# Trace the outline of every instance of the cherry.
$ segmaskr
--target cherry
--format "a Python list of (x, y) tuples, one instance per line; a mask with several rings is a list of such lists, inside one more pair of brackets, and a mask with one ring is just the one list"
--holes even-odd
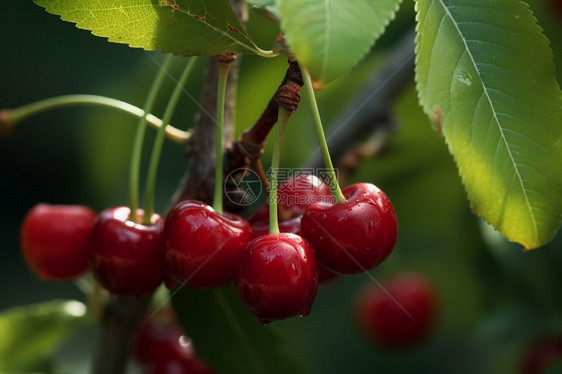
[(562, 361), (562, 339), (558, 338), (545, 338), (533, 343), (529, 350), (525, 355), (524, 360), (524, 374), (538, 374), (545, 373), (552, 364)]
[[(297, 216), (288, 220), (278, 222), (280, 232), (290, 233), (295, 234), (301, 236), (301, 222), (302, 216)], [(254, 238), (269, 234), (269, 222), (266, 217), (265, 221), (257, 222), (252, 225), (253, 232), (254, 234)], [(328, 283), (338, 277), (337, 274), (327, 269), (319, 263), (319, 283), (323, 284)]]
[(23, 255), (31, 269), (41, 278), (45, 280), (68, 280), (78, 276), (87, 270), (87, 257), (86, 244), (96, 213), (88, 207), (75, 205), (58, 205), (38, 204), (29, 211), (23, 221), (20, 233), (20, 239)]
[(253, 226), (256, 223), (266, 223), (267, 225), (269, 218), (269, 205), (266, 203), (262, 205), (252, 214), (252, 216), (248, 218), (248, 222)]
[(250, 225), (240, 217), (230, 213), (219, 214), (211, 207), (201, 202), (188, 200), (180, 203), (173, 208), (168, 215), (164, 227), (163, 235), (166, 251), (166, 266), (169, 276), (178, 283), (184, 283), (193, 288), (211, 288), (219, 286), (231, 278), (234, 265), (244, 248), (252, 238), (252, 233)]
[[(130, 208), (122, 206), (108, 209), (101, 212), (95, 222), (89, 239), (88, 246), (91, 268), (94, 276), (102, 286), (114, 294), (122, 295), (137, 296), (150, 292), (157, 288), (164, 279), (164, 255), (160, 240), (163, 222), (159, 215), (153, 214), (151, 218), (151, 225), (145, 225), (129, 221)], [(144, 212), (140, 208), (136, 214), (142, 219)]]
[(381, 286), (375, 285), (369, 285), (358, 297), (356, 301), (356, 319), (360, 328), (371, 338), (385, 346), (392, 348), (406, 347), (421, 341), (428, 336), (434, 324), (436, 309), (436, 293), (432, 285), (423, 275), (414, 273), (402, 273), (391, 279), (381, 282)]
[(181, 327), (177, 324), (175, 316), (172, 311), (165, 310), (165, 312), (160, 312), (152, 318), (148, 320), (142, 325), (137, 341), (134, 352), (134, 358), (139, 363), (145, 374), (174, 374), (178, 373), (195, 374), (211, 374), (213, 373), (201, 359), (196, 354), (190, 339), (184, 335)]
[[(278, 189), (278, 208), (280, 221), (288, 220), (302, 215), (308, 206), (321, 202), (329, 202), (333, 201), (332, 193), (329, 187), (319, 178), (311, 174), (298, 174), (290, 177), (281, 183)], [(269, 218), (269, 204), (264, 204), (253, 214), (249, 221), (252, 226), (256, 223), (268, 222)]]
[(371, 269), (388, 257), (394, 247), (397, 235), (397, 222), (395, 212), (390, 201), (383, 191), (372, 184), (366, 183), (359, 183), (346, 187), (342, 192), (346, 199), (338, 204), (318, 203), (311, 206), (305, 211), (301, 223), (302, 234), (312, 245), (316, 251), (320, 263), (335, 272), (343, 274), (357, 274)]
[(319, 283), (322, 284), (327, 284), (332, 282), (336, 280), (335, 279), (339, 277), (338, 274), (335, 273), (326, 268), (321, 264), (319, 263), (318, 269), (319, 271)]
[[(296, 216), (296, 217), (286, 220), (278, 222), (280, 232), (292, 233), (297, 235), (301, 235), (301, 222), (302, 216)], [(261, 221), (252, 223), (253, 237), (256, 238), (265, 235), (269, 235), (269, 221), (268, 217)]]
[(268, 323), (274, 320), (279, 320), (298, 315), (304, 316), (308, 314), (316, 295), (318, 286), (318, 267), (316, 257), (310, 244), (303, 238), (297, 235), (289, 233), (278, 233), (259, 237), (248, 244), (240, 258), (239, 263), (234, 272), (234, 283), (239, 296), (249, 309), (253, 313), (259, 318), (262, 323)]
[(278, 204), (280, 208), (291, 212), (292, 217), (303, 214), (310, 205), (321, 202), (329, 202), (333, 201), (333, 196), (330, 187), (319, 178), (311, 174), (297, 174), (287, 179), (279, 185), (278, 192)]

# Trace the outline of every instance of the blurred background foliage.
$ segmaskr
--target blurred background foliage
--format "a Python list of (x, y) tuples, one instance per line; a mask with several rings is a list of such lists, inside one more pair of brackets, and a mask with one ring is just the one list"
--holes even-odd
[[(525, 254), (520, 246), (506, 242), (470, 212), (464, 191), (442, 138), (433, 129), (417, 104), (413, 81), (391, 108), (398, 121), (398, 131), (392, 135), (381, 155), (363, 162), (348, 183), (363, 181), (375, 183), (387, 193), (396, 207), (400, 229), (398, 244), (389, 259), (372, 272), (380, 280), (404, 270), (422, 271), (434, 283), (439, 293), (440, 309), (436, 331), (424, 345), (402, 352), (389, 352), (369, 342), (355, 328), (352, 317), (353, 302), (359, 288), (370, 280), (365, 276), (346, 277), (321, 288), (311, 316), (271, 324), (286, 339), (286, 345), (302, 365), (305, 373), (452, 373), (519, 373), (525, 347), (537, 337), (562, 333), (562, 234), (546, 247)], [(128, 162), (135, 119), (110, 109), (74, 108), (50, 112), (25, 121), (8, 137), (0, 139), (0, 310), (60, 298), (86, 301), (75, 285), (39, 282), (26, 267), (18, 248), (18, 229), (25, 213), (38, 202), (61, 204), (87, 204), (99, 211), (105, 207), (127, 203)], [(148, 52), (106, 42), (52, 16), (28, 1), (0, 1), (0, 108), (14, 107), (47, 97), (75, 93), (89, 93), (109, 96), (140, 105), (163, 56), (158, 52)], [(407, 0), (393, 23), (365, 61), (350, 74), (318, 94), (319, 105), (329, 136), (332, 120), (379, 65), (400, 35), (414, 23), (413, 3)], [(286, 62), (282, 56), (273, 60), (244, 55), (239, 87), (237, 118), (237, 134), (256, 120), (283, 76)], [(317, 146), (307, 105), (303, 105), (290, 122), (282, 159), (282, 167), (299, 167)], [(95, 343), (96, 327), (86, 327), (56, 350), (55, 365), (59, 372), (85, 373)], [(157, 188), (157, 209), (163, 212), (186, 167), (183, 146), (168, 142), (163, 153)], [(530, 6), (551, 41), (559, 80), (562, 76), (562, 17), (552, 11), (553, 1), (532, 0)], [(261, 47), (271, 46), (278, 31), (275, 24), (253, 13), (247, 29)], [(190, 127), (198, 107), (185, 94), (172, 122), (183, 129)], [(201, 59), (186, 89), (197, 100), (201, 90), (204, 65)], [(169, 80), (153, 113), (160, 115), (174, 83)], [(177, 57), (172, 73), (178, 76), (184, 62)], [(150, 151), (153, 131), (149, 131), (144, 154)], [(0, 341), (9, 341), (11, 332), (0, 330)], [(269, 146), (263, 161), (269, 163)]]

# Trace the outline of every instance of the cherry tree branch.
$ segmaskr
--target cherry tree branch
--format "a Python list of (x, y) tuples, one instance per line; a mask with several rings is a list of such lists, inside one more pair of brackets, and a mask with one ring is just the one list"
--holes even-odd
[(97, 354), (94, 361), (93, 370), (93, 374), (111, 373), (120, 374), (125, 372), (127, 364), (136, 336), (136, 332), (149, 305), (152, 298), (152, 293), (139, 298), (125, 297), (116, 297), (112, 299), (106, 304), (101, 322), (102, 326), (102, 330), (99, 340)]
[[(212, 56), (208, 62), (208, 70), (205, 79), (205, 89), (200, 104), (201, 109), (194, 129), (192, 139), (188, 144), (188, 155), (190, 159), (188, 170), (171, 200), (171, 206), (184, 199), (199, 199), (206, 202), (212, 202), (214, 163), (214, 137), (216, 122), (214, 116), (209, 113), (214, 113), (216, 108), (217, 58)], [(105, 306), (97, 352), (93, 366), (93, 374), (124, 374), (140, 324), (153, 296), (147, 295), (140, 298), (115, 297)], [(234, 112), (239, 68), (239, 59), (231, 64), (226, 93), (224, 144), (229, 145), (232, 140), (235, 114)], [(232, 8), (243, 23), (247, 20), (247, 8), (244, 0), (230, 0)]]
[[(258, 174), (262, 184), (267, 189), (268, 181), (261, 163), (261, 156), (264, 150), (267, 136), (278, 120), (278, 110), (279, 106), (290, 112), (295, 112), (300, 101), (300, 91), (303, 85), (303, 78), (298, 63), (293, 56), (289, 56), (287, 70), (278, 88), (269, 101), (266, 107), (254, 125), (243, 133), (225, 152), (224, 173), (230, 177), (225, 180), (225, 191), (233, 197), (238, 193), (244, 194), (245, 191), (239, 191), (239, 183), (245, 175), (249, 166)], [(227, 207), (230, 211), (237, 212), (243, 210), (245, 206), (235, 204), (229, 199)]]

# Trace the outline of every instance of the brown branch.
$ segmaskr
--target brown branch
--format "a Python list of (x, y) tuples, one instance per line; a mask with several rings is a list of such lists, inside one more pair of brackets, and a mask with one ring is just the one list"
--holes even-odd
[(126, 368), (129, 357), (133, 347), (136, 336), (136, 332), (149, 305), (152, 298), (152, 293), (139, 298), (121, 297), (115, 297), (106, 304), (103, 317), (101, 322), (102, 326), (102, 331), (99, 339), (97, 355), (94, 362), (93, 371), (94, 374), (117, 374), (124, 373)]
[[(236, 192), (245, 193), (239, 190), (239, 183), (247, 174), (248, 167), (252, 168), (258, 175), (263, 186), (267, 189), (268, 182), (261, 163), (261, 157), (263, 153), (267, 136), (276, 123), (278, 116), (278, 107), (281, 106), (285, 109), (292, 112), (296, 111), (300, 100), (300, 91), (303, 84), (302, 75), (297, 61), (290, 56), (288, 62), (288, 67), (281, 83), (264, 110), (254, 125), (243, 133), (240, 138), (236, 141), (226, 150), (224, 158), (224, 173), (230, 177), (225, 181), (225, 190), (231, 196), (236, 196)], [(246, 207), (235, 204), (229, 199), (227, 209), (234, 212), (239, 212)]]
[(216, 105), (216, 97), (218, 73), (218, 63), (231, 62), (226, 91), (223, 144), (228, 147), (232, 143), (235, 117), (236, 96), (240, 59), (229, 54), (209, 58), (205, 81), (205, 85), (200, 104), (202, 108), (198, 114), (198, 119), (187, 148), (189, 162), (188, 169), (171, 201), (173, 207), (177, 202), (192, 198), (212, 205), (213, 197), (215, 159)]
[[(187, 152), (190, 158), (188, 170), (177, 191), (171, 199), (171, 206), (184, 199), (198, 199), (208, 202), (212, 201), (211, 193), (213, 189), (215, 122), (214, 115), (208, 115), (215, 112), (216, 104), (217, 70), (218, 65), (216, 57), (209, 58), (204, 90), (201, 101), (201, 108), (191, 141)], [(139, 298), (115, 297), (105, 306), (101, 334), (93, 367), (93, 374), (124, 374), (138, 329), (152, 298), (152, 294)], [(231, 64), (227, 85), (225, 103), (225, 120), (224, 143), (227, 147), (232, 140), (232, 130), (234, 126), (237, 84), (239, 69), (239, 58)], [(231, 6), (243, 25), (247, 19), (247, 8), (244, 0), (231, 0)]]

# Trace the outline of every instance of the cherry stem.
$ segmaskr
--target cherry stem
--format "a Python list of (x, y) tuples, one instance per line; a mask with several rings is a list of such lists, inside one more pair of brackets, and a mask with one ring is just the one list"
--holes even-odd
[[(151, 217), (154, 212), (154, 204), (155, 188), (160, 158), (162, 151), (166, 129), (166, 125), (163, 125), (158, 131), (155, 138), (150, 159), (148, 173), (145, 186), (143, 223), (147, 225), (151, 224)], [(162, 120), (165, 124), (169, 123), (177, 106), (180, 96), (189, 77), (197, 61), (197, 57), (193, 57), (189, 61), (176, 84), (165, 109)]]
[(303, 79), (311, 109), (313, 113), (314, 125), (318, 142), (324, 163), (328, 173), (329, 179), (329, 185), (332, 191), (332, 193), (337, 203), (345, 200), (345, 198), (338, 183), (337, 176), (332, 163), (324, 132), (320, 115), (316, 100), (310, 75), (304, 66), (301, 66), (301, 70)]
[(281, 106), (278, 107), (278, 118), (272, 153), (272, 158), (269, 188), (269, 233), (272, 234), (280, 233), (278, 221), (278, 197), (277, 193), (278, 189), (278, 173), (280, 162), (282, 145), (285, 131), (292, 112), (288, 111)]
[[(140, 108), (123, 101), (103, 96), (83, 94), (74, 94), (54, 97), (27, 104), (18, 108), (0, 110), (0, 128), (11, 129), (24, 120), (31, 117), (54, 109), (75, 106), (98, 106), (112, 108), (128, 113), (139, 118), (146, 117), (146, 121), (153, 127), (159, 130), (163, 125), (163, 121), (150, 113), (145, 116), (145, 111)], [(190, 133), (167, 124), (165, 134), (170, 140), (183, 144), (190, 138)]]
[(94, 280), (93, 287), (92, 291), (88, 295), (88, 305), (90, 309), (93, 319), (97, 322), (101, 321), (103, 314), (102, 288), (98, 282)]
[[(139, 188), (140, 170), (142, 154), (142, 148), (146, 126), (146, 118), (144, 117), (139, 119), (131, 153), (131, 161), (129, 177), (129, 200), (130, 214), (129, 221), (138, 222), (137, 214), (137, 210), (139, 206)], [(151, 112), (158, 93), (173, 57), (170, 53), (165, 59), (158, 72), (148, 93), (143, 109), (145, 113)]]
[(213, 209), (221, 215), (223, 211), (223, 140), (224, 118), (224, 109), (225, 103), (226, 85), (231, 62), (224, 62), (218, 61), (218, 68), (217, 103), (216, 110), (216, 133), (215, 140), (216, 150), (214, 188), (213, 205)]
[(279, 56), (280, 53), (276, 51), (270, 50), (264, 50), (257, 47), (254, 47), (256, 48), (251, 50), (261, 57), (269, 58), (273, 58)]

